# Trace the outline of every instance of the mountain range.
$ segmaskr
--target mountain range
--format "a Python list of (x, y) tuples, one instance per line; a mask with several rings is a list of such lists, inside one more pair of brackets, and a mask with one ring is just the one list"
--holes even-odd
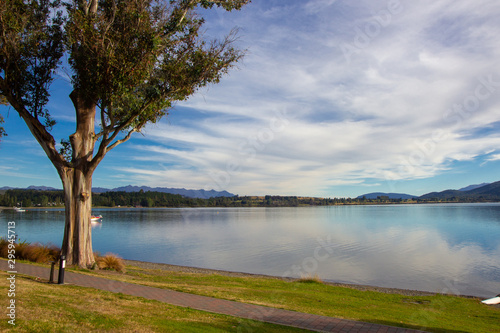
[(356, 197), (361, 200), (364, 196), (367, 199), (376, 199), (379, 197), (383, 197), (387, 196), (390, 199), (404, 199), (402, 200), (410, 199), (418, 197), (417, 196), (401, 193), (391, 193), (375, 192), (371, 192), (373, 193), (369, 193)]
[[(477, 200), (500, 200), (500, 181), (492, 183), (485, 183), (472, 185), (456, 190), (447, 190), (439, 192), (432, 192), (419, 196), (401, 193), (392, 193), (374, 192), (358, 196), (357, 198), (375, 199), (386, 196), (390, 199), (423, 199), (427, 200), (431, 199), (446, 200), (454, 198), (458, 199)], [(226, 191), (204, 190), (193, 190), (182, 188), (153, 187), (143, 186), (135, 186), (130, 185), (111, 189), (97, 187), (93, 189), (93, 193), (118, 192), (133, 192), (146, 191), (178, 194), (190, 198), (196, 198), (207, 199), (213, 197), (234, 197), (235, 195)], [(23, 189), (31, 190), (54, 191), (59, 191), (62, 189), (57, 189), (52, 187), (42, 186), (30, 186)], [(12, 189), (22, 189), (11, 187), (0, 187), (0, 191)]]
[(483, 186), (475, 187), (471, 189), (467, 190), (447, 190), (440, 192), (432, 192), (419, 197), (419, 198), (424, 199), (450, 199), (455, 198), (460, 199), (464, 199), (466, 198), (472, 200), (482, 199), (485, 200), (500, 200), (500, 181), (492, 183)]
[(456, 190), (452, 190), (452, 189), (439, 192), (432, 192), (420, 196), (396, 193), (384, 193), (378, 192), (370, 193), (358, 196), (358, 198), (376, 199), (379, 197), (386, 196), (392, 199), (410, 199), (414, 198), (419, 199), (433, 199), (448, 200), (453, 198), (460, 199), (479, 200), (477, 199), (488, 200), (500, 200), (500, 181), (492, 183), (485, 183), (472, 185)]
[[(193, 190), (181, 188), (182, 189), (176, 188), (156, 187), (154, 188), (146, 186), (135, 186), (130, 185), (126, 186), (110, 189), (98, 187), (92, 189), (92, 193), (119, 192), (140, 192), (141, 190), (145, 192), (149, 191), (154, 192), (160, 192), (164, 193), (177, 194), (181, 195), (185, 197), (207, 199), (213, 197), (231, 197), (235, 196), (235, 195), (226, 191), (204, 190), (203, 189), (197, 190)], [(30, 186), (24, 189), (30, 190), (51, 191), (59, 191), (62, 189), (57, 189), (52, 187), (42, 186)], [(0, 190), (19, 189), (21, 188), (7, 187), (1, 187)]]

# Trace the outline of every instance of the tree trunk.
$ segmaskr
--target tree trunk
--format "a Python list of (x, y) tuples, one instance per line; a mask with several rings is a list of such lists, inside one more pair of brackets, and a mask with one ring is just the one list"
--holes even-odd
[(65, 195), (65, 228), (61, 254), (66, 256), (68, 265), (76, 265), (80, 267), (89, 268), (93, 266), (95, 261), (92, 248), (91, 227), (92, 192), (92, 176), (97, 163), (92, 161), (95, 142), (94, 127), (96, 108), (95, 104), (82, 97), (77, 91), (73, 91), (70, 96), (75, 107), (77, 118), (77, 125), (76, 132), (70, 136), (72, 151), (72, 159), (69, 167), (56, 167), (62, 181)]
[(91, 196), (92, 178), (92, 174), (88, 174), (76, 169), (68, 169), (62, 177), (65, 199), (65, 227), (61, 254), (66, 256), (68, 265), (75, 265), (84, 268), (91, 268), (95, 262), (92, 248), (91, 225), (91, 206), (92, 200)]

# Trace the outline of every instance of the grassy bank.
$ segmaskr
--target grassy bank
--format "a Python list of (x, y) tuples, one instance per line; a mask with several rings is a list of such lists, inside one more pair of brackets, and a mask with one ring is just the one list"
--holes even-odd
[[(273, 307), (297, 311), (396, 326), (420, 329), (433, 332), (498, 332), (500, 317), (500, 309), (483, 305), (476, 299), (441, 295), (413, 296), (366, 291), (314, 282), (285, 281), (281, 279), (251, 276), (235, 277), (212, 273), (196, 273), (142, 268), (134, 266), (126, 266), (126, 273), (103, 271), (79, 271), (83, 273), (140, 284)], [(179, 308), (165, 304), (133, 297), (70, 286), (56, 286), (21, 278), (19, 282), (20, 299), (19, 312), (19, 328), (26, 324), (30, 331), (42, 331), (56, 321), (61, 331), (94, 331), (132, 331), (161, 331), (178, 332), (237, 331), (239, 319)], [(256, 332), (294, 332), (289, 328), (259, 323), (247, 323), (245, 327), (254, 327)], [(6, 299), (6, 288), (2, 284), (1, 298)], [(5, 329), (7, 320), (3, 320), (0, 327)]]
[(127, 274), (95, 272), (86, 272), (87, 274), (106, 275), (110, 278), (140, 284), (243, 302), (315, 314), (409, 328), (419, 329), (435, 332), (499, 332), (500, 309), (481, 304), (479, 299), (466, 298), (446, 295), (412, 296), (371, 291), (366, 291), (314, 282), (285, 281), (281, 279), (251, 276), (233, 277), (212, 273), (206, 274), (146, 269), (127, 265)]
[[(69, 285), (61, 286), (39, 281), (35, 278), (18, 275), (16, 279), (16, 325), (12, 327), (4, 309), (0, 323), (0, 331), (25, 332), (153, 332), (235, 332), (240, 327), (258, 327), (260, 332), (278, 333), (295, 332), (303, 332), (303, 330), (288, 328), (282, 326), (249, 321), (227, 316), (215, 314), (174, 306), (160, 302), (136, 297)], [(7, 284), (3, 282), (0, 286), (0, 302), (3, 309), (7, 306)], [(4, 271), (0, 271), (0, 279), (6, 282), (7, 275)]]

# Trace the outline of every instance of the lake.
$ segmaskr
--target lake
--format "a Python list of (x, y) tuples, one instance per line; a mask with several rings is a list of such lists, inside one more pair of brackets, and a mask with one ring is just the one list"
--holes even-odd
[[(338, 206), (271, 208), (255, 208), (103, 209), (95, 209), (92, 213), (102, 215), (104, 220), (93, 228), (93, 249), (103, 254), (111, 252), (128, 259), (197, 267), (271, 275), (296, 277), (317, 275), (323, 280), (327, 281), (489, 297), (500, 294), (500, 204), (425, 204), (417, 205)], [(7, 236), (7, 221), (16, 221), (16, 232), (21, 240), (61, 245), (64, 223), (64, 210), (29, 209), (23, 213), (6, 210), (0, 212), (0, 235)]]

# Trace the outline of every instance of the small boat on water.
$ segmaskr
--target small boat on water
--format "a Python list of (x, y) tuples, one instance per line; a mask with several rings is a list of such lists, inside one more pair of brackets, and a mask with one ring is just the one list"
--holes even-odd
[(493, 305), (498, 304), (500, 304), (500, 294), (495, 297), (488, 299), (482, 301), (483, 304)]
[(91, 222), (96, 222), (94, 223), (100, 222), (101, 218), (102, 220), (102, 215), (97, 216), (93, 215), (91, 217)]
[(18, 207), (14, 207), (14, 210), (17, 212), (24, 212), (27, 210)]

